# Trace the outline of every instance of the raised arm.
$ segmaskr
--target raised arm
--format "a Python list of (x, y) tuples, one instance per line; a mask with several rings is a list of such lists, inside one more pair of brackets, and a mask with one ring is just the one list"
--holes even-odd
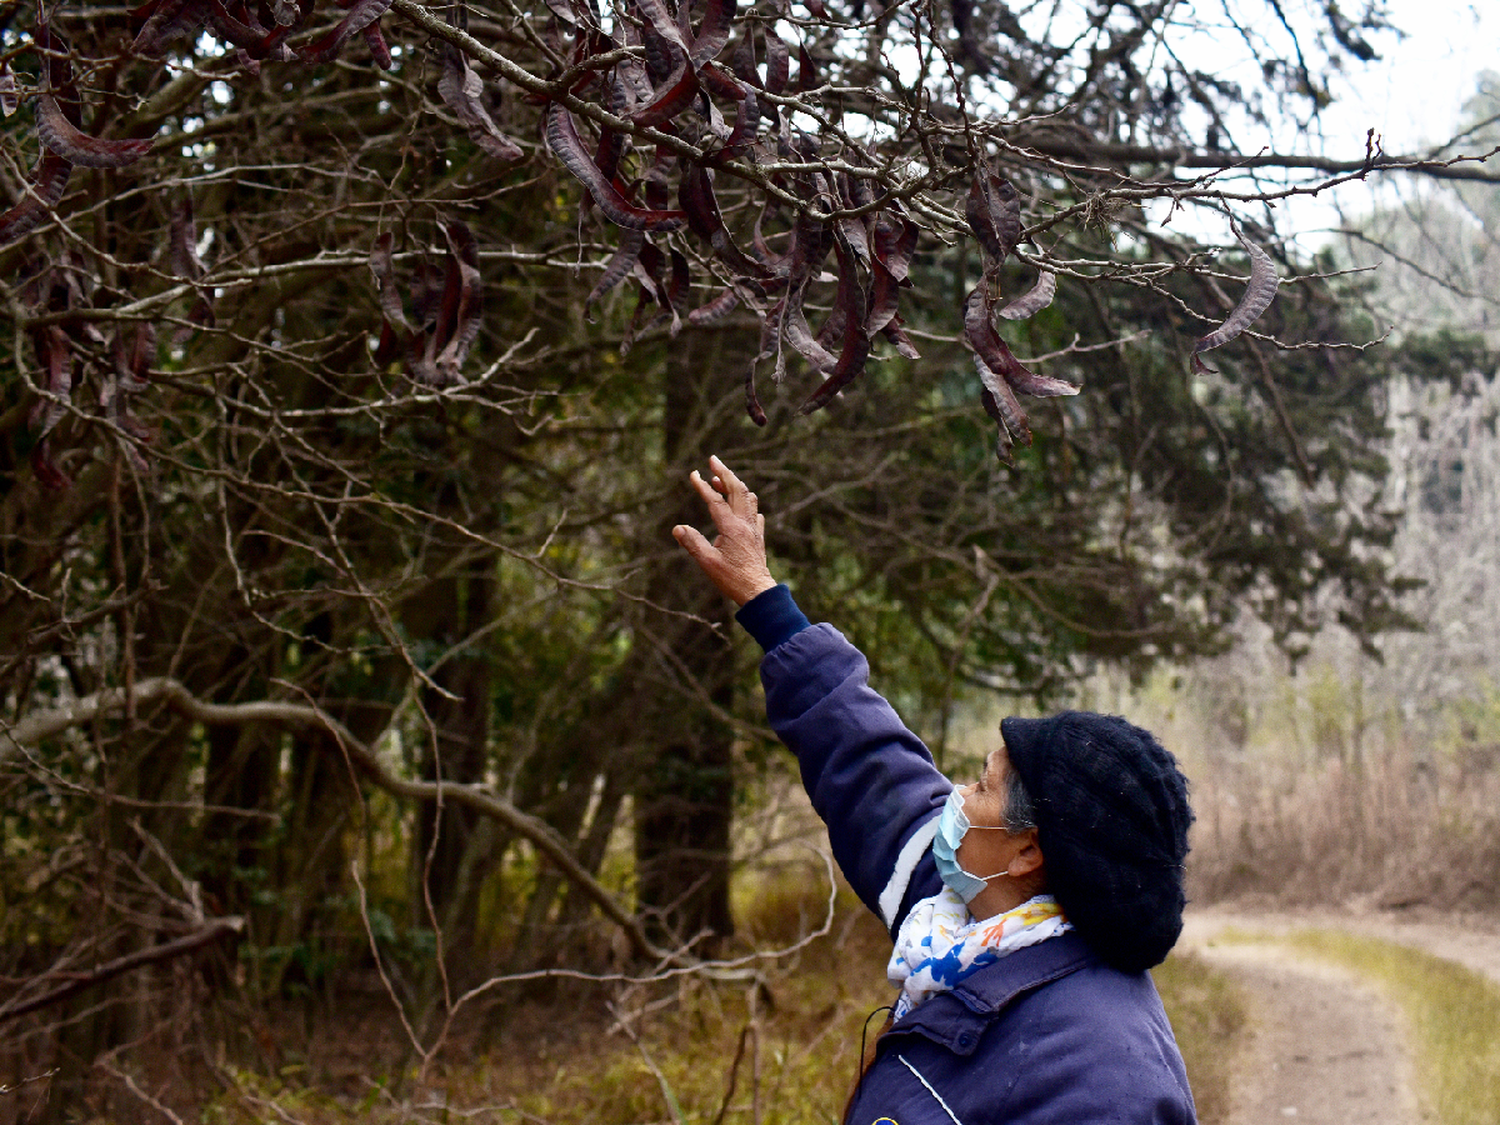
[[(939, 813), (953, 785), (936, 768), (925, 745), (903, 722), (886, 700), (867, 684), (868, 665), (863, 655), (829, 624), (816, 624), (794, 635), (765, 656), (760, 667), (769, 720), (776, 733), (798, 758), (802, 779), (814, 808), (827, 826), (834, 856), (852, 888), (893, 934), (914, 902), (935, 893), (942, 887), (930, 849)], [(775, 598), (777, 590), (761, 596)]]
[(694, 471), (690, 482), (707, 505), (718, 533), (712, 544), (692, 527), (674, 527), (674, 536), (723, 594), (742, 607), (736, 617), (767, 651), (761, 667), (770, 724), (799, 760), (804, 785), (828, 829), (834, 856), (857, 895), (894, 931), (914, 901), (936, 892), (941, 885), (929, 850), (938, 815), (952, 784), (935, 768), (928, 750), (866, 681), (868, 666), (863, 656), (829, 625), (810, 626), (784, 586), (777, 584), (767, 568), (763, 523), (754, 494), (717, 458), (711, 459), (711, 483)]

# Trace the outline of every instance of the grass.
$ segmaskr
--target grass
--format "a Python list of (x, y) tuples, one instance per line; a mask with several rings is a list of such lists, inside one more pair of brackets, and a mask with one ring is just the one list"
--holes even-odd
[[(441, 1121), (693, 1125), (811, 1125), (838, 1122), (855, 1076), (866, 1019), (892, 1000), (883, 972), (890, 944), (880, 924), (848, 895), (840, 899), (831, 932), (784, 961), (768, 965), (758, 980), (712, 981), (696, 979), (614, 993), (561, 991), (550, 999), (508, 1003), (501, 1011), (503, 1026), (483, 1053), (450, 1052), (450, 1063), (418, 1090), (409, 1077), (380, 1080), (372, 1073), (363, 1096), (274, 1083), (243, 1074), (205, 1121), (233, 1123), (276, 1119), (273, 1104), (304, 1125)], [(1232, 985), (1198, 958), (1176, 955), (1153, 973), (1179, 1039), (1204, 1125), (1222, 1123), (1228, 1106), (1228, 1068), (1246, 1016)], [(822, 918), (823, 902), (815, 885), (779, 882), (758, 887), (737, 903), (743, 938), (759, 948), (785, 947)], [(872, 1037), (885, 1013), (868, 1020)]]
[[(864, 1018), (891, 998), (882, 976), (886, 953), (884, 933), (872, 924), (853, 961), (830, 964), (817, 957), (775, 990), (775, 1009), (754, 1020), (744, 998), (695, 989), (677, 1009), (655, 1021), (645, 1053), (622, 1047), (601, 1071), (559, 1073), (548, 1089), (518, 1102), (518, 1108), (547, 1120), (611, 1123), (653, 1121), (736, 1125), (837, 1121), (854, 1076)], [(1175, 955), (1153, 973), (1184, 1055), (1202, 1125), (1215, 1125), (1228, 1119), (1230, 1065), (1247, 1016), (1235, 986), (1199, 958)], [(733, 1094), (725, 1098), (735, 1056), (740, 1058)], [(870, 1020), (871, 1036), (881, 1019)], [(759, 1063), (750, 1058), (759, 1046)]]
[(1249, 1014), (1241, 991), (1224, 975), (1193, 954), (1174, 954), (1152, 974), (1170, 1019), (1186, 1066), (1201, 1125), (1217, 1125), (1228, 1120), (1231, 1101), (1230, 1077), (1234, 1059), (1242, 1045)]
[(1374, 982), (1404, 1010), (1413, 1036), (1421, 1098), (1440, 1125), (1493, 1125), (1500, 1120), (1500, 989), (1485, 977), (1465, 967), (1400, 944), (1333, 931), (1303, 931), (1286, 939), (1294, 946), (1350, 968)]

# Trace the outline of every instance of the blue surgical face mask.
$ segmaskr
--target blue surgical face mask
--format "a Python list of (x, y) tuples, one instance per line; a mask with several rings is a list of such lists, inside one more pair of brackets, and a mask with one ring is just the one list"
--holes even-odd
[(1005, 830), (999, 826), (972, 826), (964, 810), (964, 797), (956, 786), (951, 790), (939, 819), (937, 832), (932, 847), (935, 862), (943, 882), (957, 893), (964, 903), (968, 904), (985, 889), (989, 880), (1008, 874), (1005, 870), (986, 877), (979, 877), (963, 869), (957, 860), (957, 849), (967, 831), (972, 827), (984, 829)]

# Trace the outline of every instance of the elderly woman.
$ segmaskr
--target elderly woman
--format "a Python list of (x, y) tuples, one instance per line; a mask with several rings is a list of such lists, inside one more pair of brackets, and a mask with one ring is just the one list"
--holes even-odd
[(977, 783), (956, 788), (938, 772), (926, 748), (867, 682), (867, 661), (831, 625), (812, 625), (768, 570), (756, 496), (716, 457), (710, 481), (691, 476), (718, 530), (712, 544), (693, 528), (678, 525), (672, 534), (723, 593), (741, 607), (736, 617), (766, 651), (761, 667), (770, 723), (796, 756), (813, 806), (827, 824), (836, 860), (856, 892), (887, 926), (895, 943), (887, 974), (899, 990), (893, 1014), (847, 1107), (848, 1125), (1193, 1123), (1196, 1115), (1179, 1050), (1147, 970), (1164, 959), (1180, 934), (1189, 809), (1184, 777), (1152, 735), (1117, 718), (1075, 711), (1040, 720), (1008, 719)]

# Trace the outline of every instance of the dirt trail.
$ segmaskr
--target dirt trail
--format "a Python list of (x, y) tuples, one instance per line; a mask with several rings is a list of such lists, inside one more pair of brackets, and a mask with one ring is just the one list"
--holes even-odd
[[(1375, 990), (1349, 972), (1312, 959), (1275, 942), (1277, 936), (1299, 928), (1336, 929), (1404, 944), (1465, 966), (1500, 984), (1500, 919), (1478, 916), (1402, 914), (1354, 909), (1297, 912), (1217, 907), (1189, 910), (1182, 943), (1228, 973), (1243, 987), (1251, 1010), (1252, 1035), (1234, 1076), (1233, 1104), (1228, 1125), (1343, 1125), (1418, 1125), (1422, 1122), (1401, 1013)], [(1230, 927), (1242, 934), (1265, 934), (1267, 942), (1215, 942), (1215, 935)]]
[(1229, 925), (1240, 931), (1265, 932), (1270, 939), (1294, 923), (1289, 917), (1196, 910), (1189, 913), (1182, 943), (1226, 972), (1243, 988), (1250, 1010), (1251, 1036), (1234, 1072), (1230, 1125), (1418, 1125), (1421, 1120), (1400, 1013), (1372, 988), (1348, 972), (1293, 953), (1273, 941), (1216, 943), (1213, 936)]
[(1336, 929), (1403, 944), (1463, 965), (1500, 985), (1500, 919), (1476, 914), (1400, 914), (1355, 908), (1294, 913), (1282, 910), (1257, 910), (1252, 908), (1213, 907), (1190, 911), (1190, 919), (1201, 934), (1230, 926), (1243, 930), (1282, 933), (1294, 928)]

